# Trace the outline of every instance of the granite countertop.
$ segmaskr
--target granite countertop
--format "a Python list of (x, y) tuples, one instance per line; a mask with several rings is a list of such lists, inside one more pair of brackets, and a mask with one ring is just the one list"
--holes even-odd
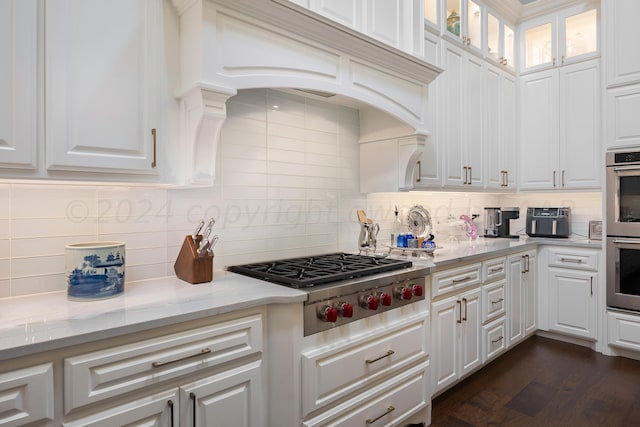
[(192, 285), (175, 277), (168, 277), (127, 283), (124, 294), (113, 298), (93, 301), (70, 301), (65, 291), (30, 296), (0, 299), (0, 360), (32, 354), (64, 347), (127, 334), (258, 306), (275, 303), (294, 303), (306, 301), (307, 296), (305, 292), (224, 271), (216, 271), (212, 282)]
[[(174, 277), (168, 277), (127, 283), (124, 294), (114, 298), (95, 301), (72, 301), (68, 299), (65, 291), (29, 296), (0, 299), (0, 361), (22, 356), (146, 330), (249, 308), (276, 303), (297, 303), (305, 301), (308, 296), (305, 292), (224, 271), (215, 271), (212, 283), (192, 285)], [(432, 269), (447, 267), (460, 262), (469, 262), (535, 248), (539, 245), (557, 245), (600, 249), (603, 243), (577, 236), (566, 239), (526, 238), (514, 239), (490, 239), (480, 238), (474, 241), (460, 241), (447, 247), (445, 242), (433, 255), (413, 256), (411, 252), (401, 253), (395, 250), (391, 256), (410, 260), (417, 266)]]

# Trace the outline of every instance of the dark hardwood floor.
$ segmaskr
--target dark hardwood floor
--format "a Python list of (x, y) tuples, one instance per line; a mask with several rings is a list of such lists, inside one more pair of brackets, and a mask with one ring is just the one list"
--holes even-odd
[(534, 336), (519, 345), (434, 400), (432, 410), (432, 427), (502, 426), (567, 426), (640, 426), (640, 362), (626, 358), (605, 356), (583, 347), (546, 338)]

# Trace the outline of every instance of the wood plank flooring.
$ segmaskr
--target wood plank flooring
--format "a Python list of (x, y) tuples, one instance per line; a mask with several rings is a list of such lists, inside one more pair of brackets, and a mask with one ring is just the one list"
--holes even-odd
[(563, 427), (584, 426), (640, 426), (640, 361), (619, 357), (609, 357), (583, 347), (537, 336), (533, 336), (459, 384), (439, 396), (433, 401), (432, 414), (432, 427), (526, 426)]

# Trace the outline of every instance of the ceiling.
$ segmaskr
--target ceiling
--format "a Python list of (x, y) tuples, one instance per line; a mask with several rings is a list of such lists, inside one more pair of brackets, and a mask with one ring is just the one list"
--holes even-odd
[(520, 3), (524, 4), (522, 5), (528, 4), (536, 0), (520, 0)]

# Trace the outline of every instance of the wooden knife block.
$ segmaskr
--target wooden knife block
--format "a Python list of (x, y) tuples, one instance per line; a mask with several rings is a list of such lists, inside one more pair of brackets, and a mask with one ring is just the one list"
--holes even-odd
[(195, 242), (190, 234), (185, 237), (182, 247), (174, 264), (174, 269), (177, 277), (192, 284), (198, 284), (212, 281), (213, 269), (213, 255), (206, 254), (201, 256), (197, 255), (197, 250), (202, 239), (202, 235), (198, 235)]

